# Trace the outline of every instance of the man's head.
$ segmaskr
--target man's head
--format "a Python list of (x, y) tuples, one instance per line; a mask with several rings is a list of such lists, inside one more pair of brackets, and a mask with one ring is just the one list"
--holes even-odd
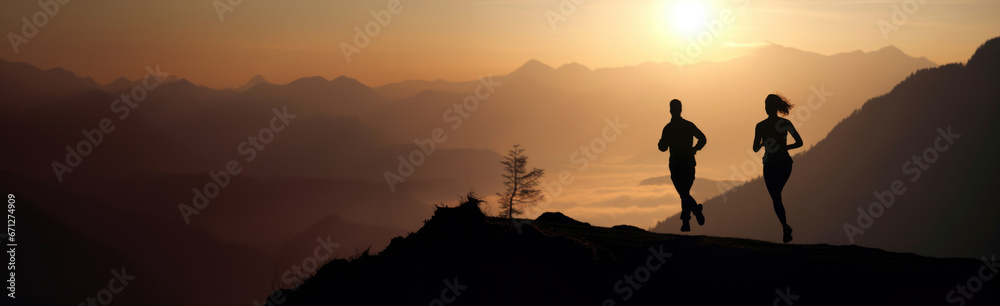
[(675, 117), (679, 116), (682, 110), (682, 106), (681, 101), (677, 99), (672, 99), (674, 100), (671, 100), (669, 105), (670, 107), (670, 111), (671, 115)]

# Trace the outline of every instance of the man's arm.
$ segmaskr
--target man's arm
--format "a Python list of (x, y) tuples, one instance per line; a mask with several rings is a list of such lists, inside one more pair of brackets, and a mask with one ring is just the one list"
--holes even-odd
[(669, 145), (667, 141), (666, 142), (668, 130), (669, 125), (665, 126), (661, 134), (661, 137), (658, 143), (658, 148), (661, 152), (665, 152), (669, 149)]
[(707, 139), (703, 132), (698, 129), (698, 127), (692, 123), (692, 126), (694, 130), (694, 137), (697, 138), (697, 142), (695, 146), (693, 148), (694, 151), (698, 151), (702, 149), (706, 144), (707, 143)]

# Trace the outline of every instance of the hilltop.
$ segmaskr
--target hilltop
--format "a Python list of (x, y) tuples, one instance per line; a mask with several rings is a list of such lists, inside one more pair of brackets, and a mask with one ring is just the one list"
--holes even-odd
[[(567, 218), (546, 218), (552, 222), (486, 217), (479, 209), (477, 200), (471, 197), (458, 207), (439, 207), (419, 231), (394, 239), (384, 251), (376, 255), (366, 253), (352, 260), (339, 259), (329, 262), (298, 287), (272, 292), (272, 304), (283, 300), (283, 305), (356, 304), (390, 305), (443, 304), (485, 305), (600, 305), (705, 304), (709, 305), (768, 304), (786, 297), (793, 303), (841, 305), (922, 305), (939, 304), (956, 285), (965, 283), (984, 263), (973, 259), (938, 259), (853, 246), (807, 245), (785, 245), (745, 239), (658, 234), (625, 225), (609, 228), (592, 226)], [(965, 305), (997, 303), (998, 286), (987, 284)]]

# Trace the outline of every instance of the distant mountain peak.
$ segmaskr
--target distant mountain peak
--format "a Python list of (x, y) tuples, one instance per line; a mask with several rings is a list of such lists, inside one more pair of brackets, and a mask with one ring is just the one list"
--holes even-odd
[(102, 86), (105, 91), (111, 93), (116, 92), (127, 89), (133, 86), (133, 82), (124, 77), (120, 77)]
[(333, 85), (337, 86), (341, 86), (345, 87), (358, 89), (368, 91), (373, 89), (362, 83), (356, 79), (342, 75), (330, 81)]
[(236, 88), (236, 90), (241, 92), (244, 91), (248, 90), (260, 84), (270, 84), (262, 75), (258, 74), (254, 76), (248, 81), (248, 82), (241, 86)]
[(887, 57), (892, 58), (912, 58), (911, 56), (907, 55), (901, 50), (895, 46), (889, 45), (873, 51), (867, 52), (860, 50), (855, 50), (848, 52), (844, 52), (835, 54), (832, 56), (848, 56), (852, 57), (867, 56), (871, 56), (871, 55)]
[(539, 73), (547, 73), (555, 70), (555, 69), (535, 59), (531, 59), (514, 71), (510, 75), (521, 74), (531, 75)]
[(120, 84), (123, 83), (131, 83), (131, 81), (124, 77), (120, 77), (107, 84), (105, 84), (106, 86), (118, 83)]
[(312, 85), (313, 86), (326, 84), (330, 82), (330, 81), (320, 76), (313, 76), (311, 77), (305, 77), (297, 79), (287, 84), (287, 86)]
[(897, 47), (893, 45), (889, 45), (887, 46), (872, 52), (873, 53), (878, 53), (882, 54), (903, 56), (910, 57), (907, 55), (901, 50)]
[(254, 76), (247, 82), (250, 83), (263, 83), (268, 82), (262, 75), (258, 74)]
[(330, 81), (333, 82), (351, 82), (360, 83), (360, 82), (353, 78), (348, 77), (344, 75), (342, 75)]
[(883, 60), (888, 59), (894, 59), (910, 61), (917, 61), (921, 62), (925, 65), (930, 67), (937, 66), (936, 64), (925, 57), (917, 57), (907, 54), (896, 46), (890, 45), (866, 54), (874, 56)]
[(558, 71), (584, 71), (588, 72), (592, 71), (592, 70), (584, 65), (580, 64), (576, 62), (570, 62), (572, 63), (565, 64), (556, 69)]
[(176, 81), (172, 83), (175, 83), (175, 86), (182, 87), (201, 87), (191, 82), (185, 78), (181, 78)]
[(79, 77), (74, 73), (60, 67), (56, 67), (46, 70), (46, 72), (63, 74), (67, 74), (71, 75), (75, 77)]
[(790, 51), (792, 50), (802, 52), (806, 52), (795, 48), (773, 43), (770, 44), (762, 47), (757, 50), (765, 50), (763, 51), (772, 50), (779, 50)]
[(781, 58), (786, 58), (790, 56), (800, 56), (809, 54), (819, 56), (815, 53), (806, 51), (769, 42), (769, 45), (759, 47), (750, 53), (751, 56), (780, 59)]
[(523, 67), (531, 67), (536, 66), (540, 67), (551, 68), (551, 66), (549, 66), (535, 59), (530, 59), (521, 66)]

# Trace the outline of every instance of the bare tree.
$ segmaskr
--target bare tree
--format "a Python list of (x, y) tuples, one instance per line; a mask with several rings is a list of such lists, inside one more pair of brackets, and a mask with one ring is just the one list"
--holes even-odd
[(544, 175), (544, 170), (537, 168), (527, 171), (527, 156), (523, 153), (525, 149), (519, 148), (519, 145), (514, 145), (501, 162), (504, 166), (504, 170), (503, 175), (504, 179), (503, 183), (506, 189), (504, 193), (497, 193), (500, 198), (499, 200), (501, 216), (505, 215), (509, 218), (513, 218), (513, 214), (522, 214), (524, 208), (535, 205), (539, 201), (544, 199), (544, 195), (537, 188), (539, 181)]

